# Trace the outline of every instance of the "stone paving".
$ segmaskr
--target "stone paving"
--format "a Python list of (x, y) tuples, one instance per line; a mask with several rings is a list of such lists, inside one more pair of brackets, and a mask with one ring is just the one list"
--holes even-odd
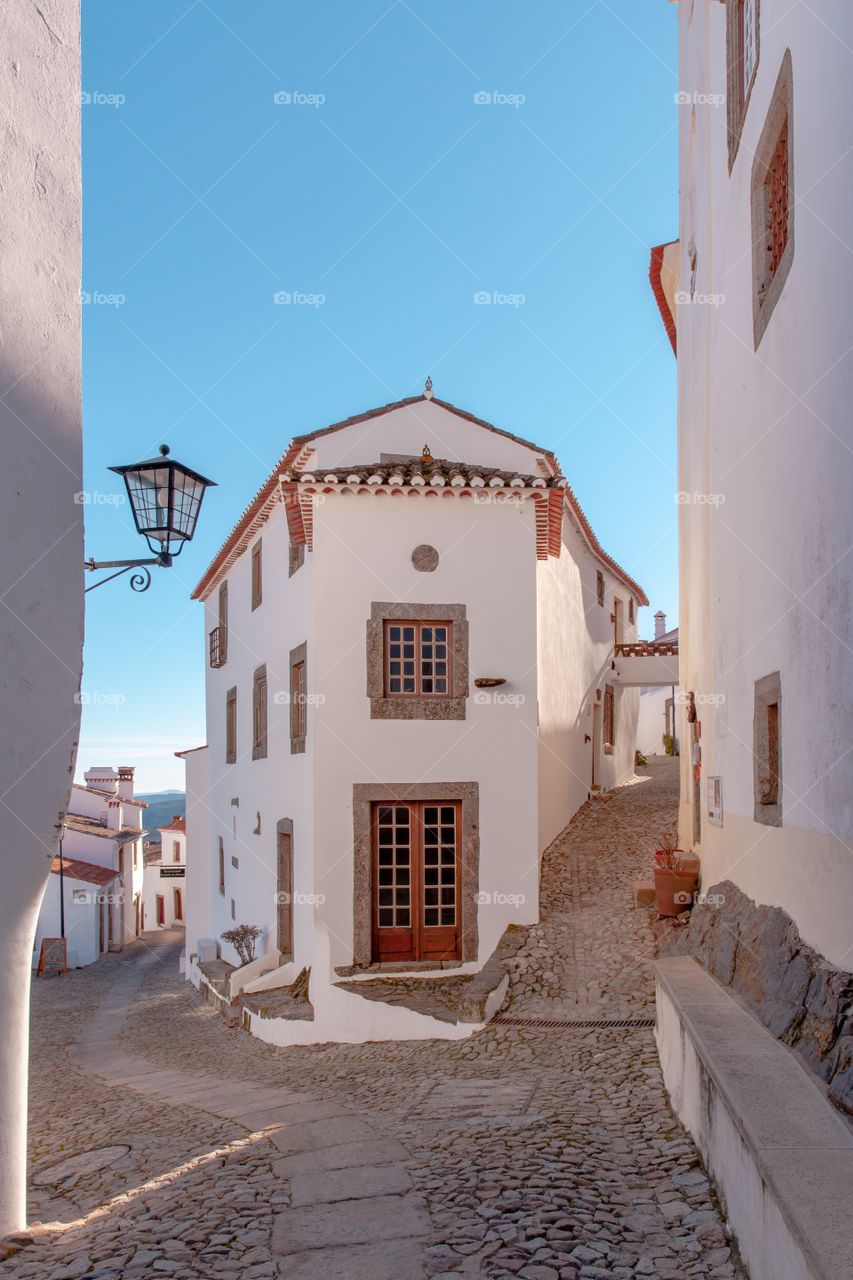
[[(180, 938), (162, 933), (67, 979), (35, 983), (31, 1123), (33, 1172), (92, 1148), (124, 1143), (131, 1149), (106, 1168), (32, 1190), (32, 1240), (0, 1265), (4, 1277), (60, 1280), (157, 1277), (269, 1280), (409, 1280), (419, 1276), (445, 1280), (597, 1280), (606, 1277), (743, 1277), (694, 1147), (668, 1108), (650, 1029), (547, 1029), (496, 1023), (469, 1040), (276, 1049), (254, 1040), (203, 1003), (176, 972)], [(673, 824), (678, 783), (673, 762), (655, 759), (634, 783), (584, 807), (545, 855), (541, 919), (512, 963), (509, 1017), (594, 1020), (649, 1017), (654, 1003), (650, 914), (632, 907), (633, 881), (649, 869), (656, 834)]]

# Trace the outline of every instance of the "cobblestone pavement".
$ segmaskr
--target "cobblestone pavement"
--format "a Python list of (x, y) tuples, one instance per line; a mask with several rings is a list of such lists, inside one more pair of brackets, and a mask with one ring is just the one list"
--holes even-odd
[[(404, 1280), (429, 1275), (445, 1280), (595, 1280), (606, 1277), (742, 1277), (695, 1149), (667, 1106), (650, 1029), (549, 1029), (496, 1023), (470, 1040), (275, 1049), (229, 1027), (176, 973), (180, 939), (159, 934), (151, 949), (141, 944), (63, 980), (35, 983), (31, 1117), (32, 1171), (94, 1147), (125, 1143), (130, 1149), (115, 1164), (62, 1185), (33, 1188), (33, 1241), (0, 1266), (0, 1275), (41, 1280), (154, 1276), (308, 1280)], [(632, 882), (648, 868), (656, 835), (673, 824), (678, 783), (672, 761), (653, 760), (641, 779), (585, 807), (545, 855), (541, 921), (514, 960), (508, 1017), (590, 1020), (651, 1016), (653, 940), (648, 913), (632, 908)], [(316, 1137), (294, 1144), (293, 1129), (264, 1129), (273, 1113), (213, 1115), (218, 1080), (222, 1095), (242, 1100), (243, 1111), (301, 1095), (306, 1124), (338, 1126), (335, 1147)], [(109, 991), (123, 991), (121, 1023), (102, 1069), (128, 1082), (108, 1084), (95, 1074), (102, 1027), (110, 1027)], [(343, 1223), (349, 1249), (321, 1248), (334, 1220), (338, 1240)], [(144, 1092), (133, 1064), (144, 1059), (152, 1073)]]

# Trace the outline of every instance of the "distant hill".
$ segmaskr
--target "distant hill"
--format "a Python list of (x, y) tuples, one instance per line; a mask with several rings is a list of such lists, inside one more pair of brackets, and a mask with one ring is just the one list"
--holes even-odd
[(169, 790), (153, 793), (136, 793), (135, 798), (147, 803), (149, 807), (143, 811), (142, 821), (144, 827), (150, 834), (150, 838), (158, 838), (156, 834), (158, 827), (167, 825), (175, 815), (185, 816), (186, 808), (186, 797), (184, 792), (176, 790)]

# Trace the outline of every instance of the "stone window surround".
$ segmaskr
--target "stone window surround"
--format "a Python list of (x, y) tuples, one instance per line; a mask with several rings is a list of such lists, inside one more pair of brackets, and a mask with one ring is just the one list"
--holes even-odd
[[(754, 687), (753, 756), (754, 800), (754, 821), (759, 824), (779, 827), (783, 826), (782, 807), (782, 695), (780, 672), (776, 671), (756, 680)], [(777, 744), (776, 802), (771, 804), (761, 803), (762, 785), (765, 781), (769, 764), (769, 728), (767, 710), (770, 705), (777, 706)]]
[(293, 677), (294, 669), (299, 663), (303, 664), (303, 682), (306, 698), (307, 696), (307, 642), (303, 642), (289, 652), (290, 690), (290, 748), (291, 754), (302, 754), (306, 753), (307, 727), (307, 703), (303, 707), (303, 724), (306, 732), (299, 736), (293, 736), (294, 720), (294, 709), (293, 705), (294, 691), (294, 681)]
[[(794, 254), (794, 201), (793, 90), (792, 61), (790, 49), (785, 50), (767, 115), (755, 153), (750, 186), (751, 197), (753, 325), (754, 346), (757, 350), (787, 280)], [(759, 293), (763, 282), (762, 259), (766, 235), (765, 181), (783, 123), (787, 117), (788, 180), (787, 237), (785, 248), (776, 270), (762, 298)]]
[(226, 693), (226, 741), (225, 762), (231, 764), (236, 763), (237, 713), (237, 686), (232, 686)]
[(305, 561), (305, 547), (304, 543), (298, 544), (294, 543), (291, 537), (289, 542), (288, 555), (288, 577), (292, 577), (301, 568)]
[[(253, 680), (253, 731), (252, 760), (266, 758), (268, 753), (268, 687), (266, 663), (255, 669)], [(258, 717), (260, 709), (259, 704), (260, 696), (259, 689), (263, 685), (264, 695), (267, 704), (263, 709), (263, 736), (258, 739), (257, 730)]]
[(728, 143), (728, 168), (731, 173), (739, 148), (745, 119), (757, 73), (761, 52), (760, 29), (760, 16), (761, 0), (754, 0), (754, 13), (756, 56), (750, 83), (742, 97), (739, 82), (742, 73), (739, 55), (739, 36), (740, 10), (743, 0), (724, 0), (726, 7), (726, 100)]
[(477, 960), (479, 943), (477, 898), (480, 878), (479, 784), (475, 782), (420, 782), (395, 784), (357, 783), (353, 785), (354, 858), (353, 913), (353, 964), (360, 967), (372, 967), (373, 889), (372, 804), (399, 802), (461, 801), (459, 861), (459, 896), (461, 915), (461, 963)]
[[(371, 616), (367, 623), (366, 651), (367, 667), (367, 695), (370, 700), (370, 719), (441, 720), (465, 720), (469, 687), (469, 628), (466, 605), (381, 602), (371, 602)], [(389, 697), (385, 696), (385, 625), (387, 621), (451, 622), (451, 695), (433, 695)]]
[(596, 570), (596, 597), (598, 605), (603, 607), (605, 598), (605, 579), (602, 570)]

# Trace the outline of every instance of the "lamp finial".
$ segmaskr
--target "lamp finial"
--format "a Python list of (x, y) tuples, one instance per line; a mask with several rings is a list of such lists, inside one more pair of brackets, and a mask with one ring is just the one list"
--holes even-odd
[(424, 393), (424, 398), (428, 399), (432, 399), (433, 393), (433, 385), (431, 377), (428, 375), (426, 379)]

